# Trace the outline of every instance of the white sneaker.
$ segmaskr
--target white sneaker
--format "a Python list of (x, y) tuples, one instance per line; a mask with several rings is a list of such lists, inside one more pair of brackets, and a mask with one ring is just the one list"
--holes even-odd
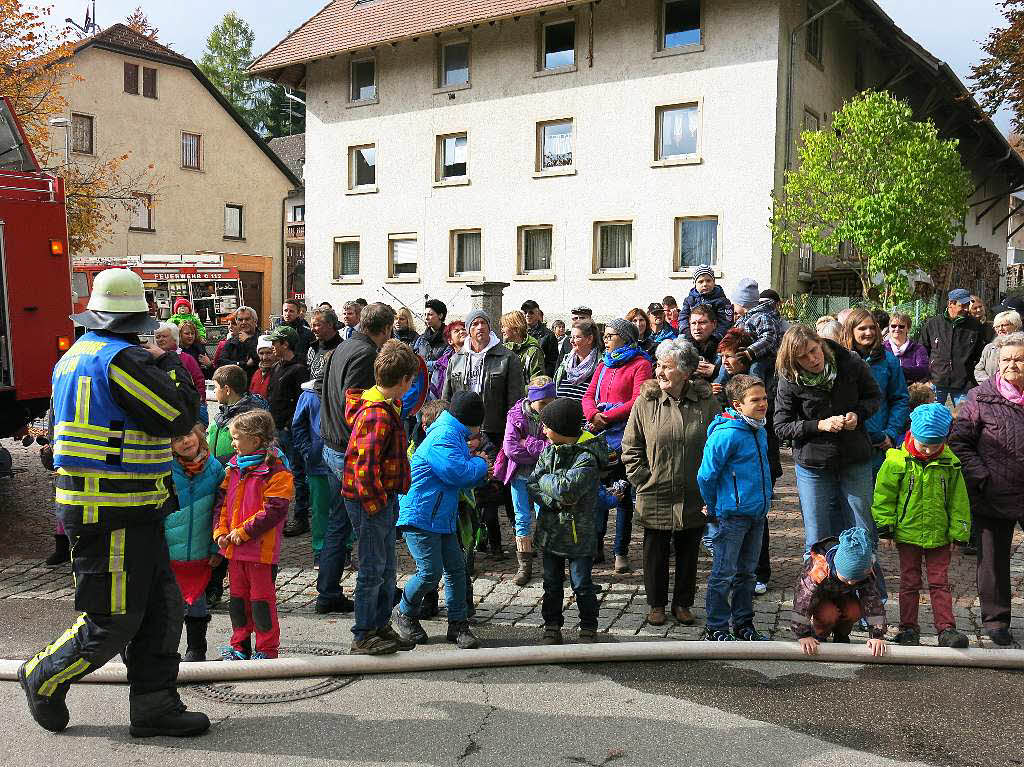
[(754, 593), (757, 595), (764, 595), (767, 591), (767, 584), (760, 582), (755, 582)]

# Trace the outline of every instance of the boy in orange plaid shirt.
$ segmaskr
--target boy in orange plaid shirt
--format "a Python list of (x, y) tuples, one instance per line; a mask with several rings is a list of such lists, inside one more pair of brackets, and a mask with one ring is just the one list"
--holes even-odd
[(354, 638), (350, 652), (355, 654), (381, 655), (414, 648), (415, 643), (402, 640), (390, 624), (397, 579), (396, 543), (397, 496), (408, 492), (411, 482), (407, 440), (401, 417), (401, 401), (419, 370), (419, 359), (410, 347), (393, 338), (382, 345), (374, 365), (376, 385), (367, 390), (349, 389), (346, 393), (345, 421), (351, 430), (342, 477), (342, 496), (358, 540), (359, 566), (354, 594), (355, 610)]

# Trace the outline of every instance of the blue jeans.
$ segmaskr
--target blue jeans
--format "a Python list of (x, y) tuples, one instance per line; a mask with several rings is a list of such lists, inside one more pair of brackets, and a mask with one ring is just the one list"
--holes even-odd
[(596, 630), (599, 610), (596, 593), (592, 579), (593, 557), (570, 559), (543, 552), (543, 585), (542, 616), (546, 626), (562, 626), (564, 622), (563, 610), (564, 596), (565, 567), (568, 560), (570, 584), (575, 594), (580, 618), (580, 628)]
[(465, 555), (460, 546), (455, 533), (445, 534), (428, 532), (414, 528), (403, 528), (403, 537), (410, 553), (417, 565), (417, 570), (405, 585), (399, 609), (402, 614), (414, 618), (419, 616), (419, 609), (425, 595), (437, 590), (443, 570), (445, 577), (445, 598), (449, 623), (458, 623), (467, 620), (466, 581), (466, 566)]
[(954, 407), (958, 406), (966, 400), (967, 396), (967, 391), (962, 389), (952, 389), (933, 386), (935, 393), (937, 403), (945, 405), (947, 398), (951, 398), (953, 403)]
[[(731, 622), (734, 629), (753, 623), (753, 593), (755, 582), (755, 571), (760, 555), (764, 524), (762, 517), (735, 515), (719, 519), (713, 540), (714, 550), (712, 566), (707, 586), (706, 607), (707, 616), (706, 623), (708, 630), (728, 630)], [(730, 590), (732, 597), (730, 606)]]
[(384, 509), (375, 514), (367, 514), (361, 502), (347, 499), (344, 502), (359, 541), (359, 567), (354, 594), (355, 610), (355, 621), (352, 631), (356, 639), (361, 641), (369, 634), (389, 624), (394, 605), (397, 576), (396, 529), (398, 507), (396, 498), (392, 497)]
[(341, 479), (344, 463), (344, 454), (324, 445), (323, 458), (328, 467), (327, 476), (331, 498), (329, 513), (323, 544), (320, 554), (320, 567), (317, 580), (317, 589), (321, 600), (330, 601), (338, 599), (343, 595), (340, 583), (347, 554), (347, 543), (352, 531), (352, 524), (341, 493)]
[(280, 447), (287, 457), (293, 476), (294, 492), (294, 519), (308, 519), (310, 514), (310, 502), (309, 491), (306, 479), (304, 459), (300, 451), (295, 448), (292, 439), (291, 430), (287, 428), (278, 431), (277, 438)]
[(509, 484), (515, 517), (515, 536), (520, 537), (528, 537), (532, 531), (534, 519), (533, 503), (531, 502), (527, 488), (527, 478), (516, 474)]
[[(871, 511), (874, 488), (872, 462), (868, 460), (861, 463), (844, 466), (838, 469), (828, 468), (821, 469), (796, 466), (795, 471), (805, 530), (805, 558), (809, 555), (811, 545), (826, 538), (839, 536), (844, 530), (854, 527), (865, 528), (877, 549), (877, 531)], [(887, 599), (884, 577), (876, 557), (874, 569), (882, 601)]]

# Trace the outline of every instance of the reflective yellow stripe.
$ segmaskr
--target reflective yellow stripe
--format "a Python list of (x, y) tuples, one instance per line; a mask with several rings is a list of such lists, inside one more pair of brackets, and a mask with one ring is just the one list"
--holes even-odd
[(110, 610), (111, 614), (124, 614), (126, 603), (126, 579), (124, 567), (125, 530), (124, 528), (110, 532), (109, 571), (111, 575), (111, 591)]
[(109, 369), (111, 381), (119, 385), (168, 421), (172, 421), (179, 417), (181, 413), (147, 387), (116, 366), (112, 364)]
[(105, 471), (101, 469), (81, 468), (77, 467), (73, 468), (62, 468), (58, 468), (58, 474), (71, 477), (91, 478), (115, 480), (147, 480), (155, 482), (162, 478), (171, 476), (169, 471), (158, 474), (117, 472)]
[(91, 665), (83, 658), (79, 658), (67, 668), (44, 682), (38, 689), (38, 694), (43, 696), (48, 697), (54, 693), (59, 685), (68, 682), (72, 681), (74, 677), (84, 675)]
[(166, 438), (150, 436), (144, 432), (132, 430), (125, 430), (124, 435), (125, 441), (141, 445), (154, 445), (169, 444), (169, 440)]
[(173, 456), (169, 447), (162, 450), (126, 450), (122, 451), (122, 462), (139, 463), (161, 463), (170, 462)]
[[(99, 505), (95, 504), (84, 504), (82, 515), (84, 524), (89, 524), (98, 523), (99, 519)], [(90, 477), (84, 479), (84, 492), (94, 494), (98, 494), (100, 477)]]
[(119, 455), (121, 452), (120, 448), (116, 448), (65, 441), (57, 442), (53, 449), (54, 456), (71, 456), (85, 458), (94, 458), (102, 460), (108, 455)]
[(57, 502), (66, 505), (79, 506), (92, 505), (126, 507), (131, 506), (149, 505), (162, 503), (167, 498), (167, 493), (158, 491), (139, 493), (89, 493), (82, 491), (66, 490), (58, 488), (56, 495)]
[(88, 424), (89, 420), (90, 403), (91, 395), (91, 377), (87, 376), (81, 376), (77, 381), (77, 385), (75, 409), (75, 421), (80, 424)]
[(43, 658), (55, 653), (65, 644), (73, 638), (79, 629), (85, 625), (85, 617), (83, 613), (78, 618), (75, 623), (56, 640), (49, 645), (30, 660), (26, 666), (25, 672), (26, 676), (30, 676), (38, 664)]
[(112, 437), (121, 437), (122, 433), (103, 427), (85, 423), (69, 422), (62, 422), (55, 425), (54, 432), (54, 436), (73, 436), (91, 439), (108, 439)]

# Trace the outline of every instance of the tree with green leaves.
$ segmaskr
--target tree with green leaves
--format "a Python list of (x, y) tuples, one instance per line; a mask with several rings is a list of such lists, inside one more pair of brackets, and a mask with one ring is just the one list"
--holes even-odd
[(269, 98), (264, 122), (264, 126), (268, 137), (273, 138), (301, 133), (305, 132), (305, 93), (298, 91), (288, 91), (282, 86), (274, 84), (268, 86)]
[(834, 255), (837, 264), (853, 268), (860, 278), (864, 298), (888, 305), (909, 297), (907, 275), (917, 269), (930, 271), (950, 258), (950, 244), (962, 230), (972, 188), (970, 173), (962, 166), (956, 140), (941, 140), (933, 123), (914, 121), (911, 107), (885, 92), (867, 92), (856, 96), (835, 113), (833, 124), (821, 130), (802, 133), (798, 168), (786, 172), (783, 192), (775, 200), (771, 226), (775, 245), (787, 254), (804, 245), (817, 253)]
[(254, 31), (235, 11), (229, 11), (218, 24), (213, 27), (207, 39), (206, 49), (198, 63), (200, 69), (243, 117), (249, 125), (264, 134), (268, 101), (267, 84), (250, 78), (247, 71), (254, 58), (253, 51)]

